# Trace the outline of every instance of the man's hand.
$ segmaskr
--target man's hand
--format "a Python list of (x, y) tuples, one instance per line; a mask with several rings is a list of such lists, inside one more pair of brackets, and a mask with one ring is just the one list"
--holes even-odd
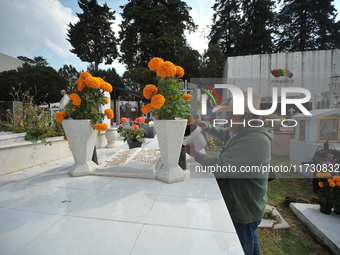
[(196, 120), (195, 123), (197, 126), (200, 126), (202, 131), (206, 131), (208, 129), (209, 125), (205, 122), (201, 120)]
[(193, 144), (186, 145), (186, 153), (193, 157), (195, 157), (196, 153), (198, 152), (197, 147), (195, 143), (191, 143)]

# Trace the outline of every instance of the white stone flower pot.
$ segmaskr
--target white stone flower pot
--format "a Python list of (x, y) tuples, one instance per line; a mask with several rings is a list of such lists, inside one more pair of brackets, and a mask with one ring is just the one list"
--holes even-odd
[(172, 183), (179, 182), (184, 180), (184, 172), (182, 168), (178, 165), (180, 153), (182, 145), (187, 120), (155, 120), (154, 123), (160, 150), (161, 154), (161, 158), (163, 165), (157, 174), (157, 179), (164, 182), (168, 183)]
[(72, 176), (79, 176), (90, 175), (91, 173), (97, 166), (92, 160), (92, 157), (96, 140), (96, 135), (97, 131), (92, 128), (90, 120), (77, 120), (65, 119), (61, 122), (66, 135), (75, 163), (74, 165), (70, 167), (68, 172)]

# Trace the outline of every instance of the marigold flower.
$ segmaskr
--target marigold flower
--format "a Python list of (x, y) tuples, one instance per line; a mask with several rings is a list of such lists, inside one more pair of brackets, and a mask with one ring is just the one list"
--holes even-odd
[(322, 178), (325, 177), (324, 173), (320, 172), (316, 174), (316, 177)]
[(327, 179), (327, 181), (329, 184), (334, 183), (334, 180), (332, 179)]
[(192, 99), (192, 95), (190, 94), (184, 94), (183, 99), (186, 101), (190, 101)]
[(78, 79), (77, 79), (76, 83), (78, 84), (76, 88), (78, 90), (76, 91), (82, 92), (86, 87), (85, 80), (81, 78), (80, 78)]
[(67, 114), (67, 112), (65, 111), (60, 111), (62, 112), (58, 112), (57, 111), (56, 116), (55, 118), (57, 122), (62, 122), (63, 120)]
[(340, 182), (340, 176), (336, 175), (335, 175), (331, 178), (335, 181)]
[(178, 78), (182, 78), (184, 75), (184, 69), (182, 67), (178, 66), (176, 66), (176, 74)]
[(80, 78), (84, 79), (84, 80), (88, 77), (92, 77), (92, 75), (88, 72), (83, 72), (80, 74)]
[(94, 129), (95, 129), (99, 131), (104, 131), (108, 129), (108, 125), (105, 123), (98, 123), (94, 125)]
[(330, 181), (329, 186), (334, 187), (336, 186), (336, 184), (333, 180), (333, 182), (331, 182)]
[(132, 125), (131, 128), (133, 130), (139, 130), (140, 129), (138, 125)]
[(324, 187), (324, 183), (322, 182), (318, 182), (318, 186), (322, 188)]
[(154, 94), (157, 94), (158, 90), (158, 89), (155, 85), (151, 84), (148, 84), (148, 86), (147, 84), (143, 90), (143, 95), (146, 99), (150, 99)]
[(153, 108), (160, 109), (163, 105), (165, 103), (165, 99), (163, 95), (159, 94), (158, 94), (154, 96), (153, 97), (151, 100), (151, 105)]
[(81, 100), (80, 96), (76, 93), (72, 93), (71, 95), (70, 93), (70, 100), (71, 100), (73, 105), (75, 106), (79, 106), (81, 104)]
[(145, 119), (143, 117), (139, 117), (135, 119), (135, 123), (137, 124), (141, 124), (145, 122)]
[(153, 108), (150, 103), (145, 105), (142, 107), (142, 112), (143, 114), (147, 114), (151, 112), (153, 109)]
[(168, 77), (173, 77), (176, 73), (176, 67), (173, 63), (169, 61), (166, 61), (162, 64), (160, 64), (156, 71), (156, 73), (158, 76), (163, 78)]
[(149, 61), (148, 66), (151, 71), (156, 71), (159, 66), (159, 65), (164, 63), (164, 60), (160, 58), (156, 57), (154, 58), (153, 58)]
[(104, 112), (108, 119), (112, 119), (114, 117), (114, 113), (112, 109), (106, 109)]
[(329, 178), (327, 177), (331, 177), (331, 173), (327, 172), (325, 172), (324, 175), (324, 177)]
[(109, 99), (105, 97), (104, 98), (104, 103), (107, 104), (109, 103)]
[(108, 92), (112, 92), (113, 88), (112, 89), (112, 85), (107, 82), (102, 82), (100, 86), (101, 89)]
[(98, 78), (94, 77), (90, 76), (92, 77), (87, 77), (85, 80), (85, 84), (89, 87), (96, 88), (96, 89), (100, 88), (101, 84), (100, 80)]
[(124, 124), (128, 122), (128, 119), (124, 117), (123, 116), (120, 120), (120, 122)]

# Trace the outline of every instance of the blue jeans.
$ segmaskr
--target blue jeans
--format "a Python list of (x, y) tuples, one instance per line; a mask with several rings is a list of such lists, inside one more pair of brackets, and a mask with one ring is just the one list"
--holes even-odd
[(261, 221), (260, 219), (259, 221), (257, 221), (246, 224), (237, 223), (233, 222), (235, 228), (240, 241), (245, 254), (246, 255), (259, 255), (260, 253), (260, 249), (259, 245), (258, 240), (257, 228)]

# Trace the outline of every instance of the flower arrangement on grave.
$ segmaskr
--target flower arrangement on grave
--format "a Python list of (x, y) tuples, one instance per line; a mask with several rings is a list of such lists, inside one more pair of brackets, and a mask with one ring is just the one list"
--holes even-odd
[(190, 106), (188, 102), (192, 99), (192, 95), (186, 94), (179, 89), (182, 82), (180, 79), (184, 76), (184, 70), (182, 67), (174, 65), (172, 62), (164, 60), (156, 57), (151, 59), (148, 65), (149, 69), (156, 73), (158, 85), (149, 84), (144, 87), (143, 92), (144, 97), (151, 102), (143, 106), (142, 111), (145, 115), (153, 111), (157, 119), (167, 120), (182, 119), (189, 119), (190, 115)]
[(327, 207), (331, 207), (339, 202), (338, 199), (340, 195), (340, 176), (336, 175), (332, 176), (332, 174), (328, 172), (320, 172), (315, 175), (319, 178), (318, 183), (319, 188), (318, 191), (319, 203)]
[(109, 103), (108, 98), (104, 96), (104, 91), (111, 92), (113, 88), (110, 84), (99, 77), (93, 77), (90, 73), (86, 72), (82, 72), (74, 87), (76, 91), (70, 95), (70, 100), (67, 105), (65, 110), (60, 112), (56, 113), (56, 121), (61, 122), (65, 119), (90, 119), (92, 124), (93, 128), (99, 131), (105, 131), (108, 127), (107, 123), (102, 123), (105, 117), (111, 120), (114, 116), (114, 113), (112, 109), (107, 109), (103, 112), (99, 111), (99, 108), (104, 105)]
[(123, 137), (124, 142), (139, 142), (144, 143), (145, 141), (145, 129), (141, 128), (140, 125), (145, 122), (145, 119), (141, 117), (139, 117), (134, 120), (136, 121), (132, 121), (132, 125), (131, 128), (123, 128), (121, 131), (121, 137)]

